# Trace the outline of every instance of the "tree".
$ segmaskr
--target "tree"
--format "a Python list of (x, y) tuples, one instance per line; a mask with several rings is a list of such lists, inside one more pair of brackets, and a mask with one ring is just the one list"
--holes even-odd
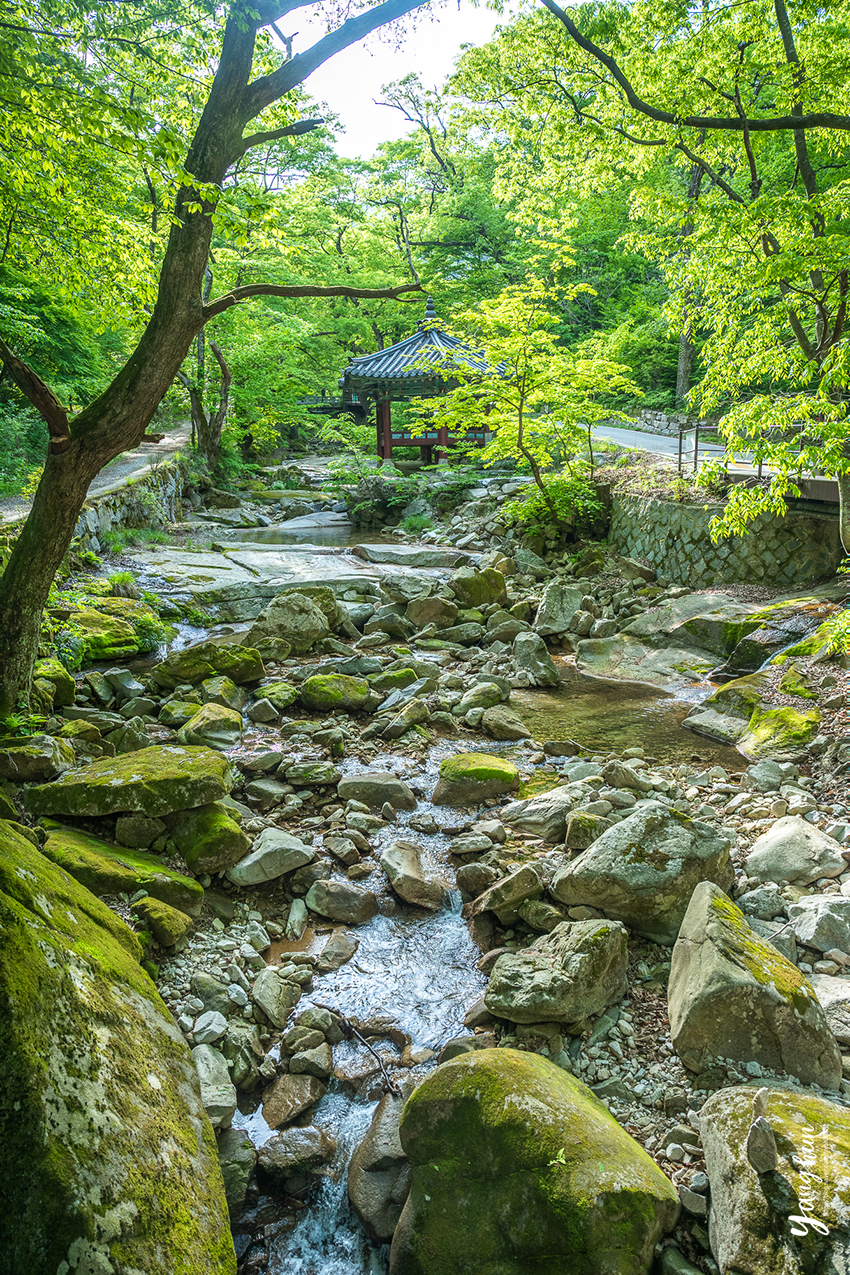
[[(37, 650), (40, 618), (53, 578), (66, 551), (90, 481), (111, 458), (137, 445), (199, 331), (211, 320), (256, 296), (304, 297), (315, 296), (394, 297), (419, 288), (418, 283), (386, 288), (248, 283), (203, 302), (203, 285), (215, 220), (226, 215), (225, 185), (232, 168), (251, 148), (303, 132), (312, 122), (293, 121), (285, 108), (276, 108), (309, 74), (337, 52), (418, 7), (423, 0), (385, 0), (347, 18), (303, 54), (273, 60), (266, 29), (300, 6), (295, 0), (255, 0), (252, 8), (235, 0), (222, 15), (223, 28), (217, 64), (182, 165), (150, 317), (132, 354), (106, 389), (73, 419), (50, 387), (0, 338), (0, 354), (7, 372), (46, 420), (49, 436), (48, 456), (31, 510), (0, 581), (0, 626), (5, 637), (0, 655), (0, 709), (8, 710), (27, 695)], [(198, 47), (211, 35), (203, 7), (193, 12), (182, 6), (142, 15), (134, 5), (123, 29), (123, 8), (98, 9), (95, 20), (71, 6), (21, 6), (14, 26), (19, 45), (15, 56), (0, 57), (0, 68), (23, 101), (32, 101), (44, 76), (38, 33), (46, 30), (75, 52), (67, 55), (77, 70), (95, 61), (92, 49), (100, 37), (107, 49), (122, 50), (128, 42), (144, 63), (162, 65), (162, 37), (168, 16), (183, 30), (194, 16), (190, 32)], [(63, 124), (71, 133), (74, 102), (65, 100), (61, 65), (44, 93), (60, 105)], [(99, 85), (113, 132), (120, 113), (127, 123), (128, 109), (122, 98), (121, 110)], [(262, 115), (256, 132), (245, 132)], [(258, 56), (262, 73), (254, 76)], [(154, 150), (155, 135), (145, 149)]]
[(521, 285), (511, 285), (495, 298), (456, 316), (456, 329), (481, 357), (469, 361), (461, 354), (444, 366), (444, 374), (458, 384), (442, 398), (420, 400), (419, 409), (428, 428), (445, 426), (457, 436), (483, 427), (493, 434), (480, 456), (485, 464), (508, 458), (526, 463), (555, 524), (562, 522), (562, 513), (553, 497), (544, 471), (557, 463), (576, 473), (572, 462), (577, 454), (587, 450), (592, 468), (592, 428), (601, 421), (624, 416), (611, 408), (611, 397), (638, 393), (622, 366), (604, 358), (578, 358), (559, 345), (553, 330), (557, 320), (557, 304), (572, 296), (573, 288), (556, 296), (542, 281), (532, 278)]

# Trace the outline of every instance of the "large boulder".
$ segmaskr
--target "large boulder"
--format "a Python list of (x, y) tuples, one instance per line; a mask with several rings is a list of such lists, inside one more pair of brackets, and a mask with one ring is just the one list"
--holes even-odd
[(692, 819), (657, 802), (647, 801), (613, 828), (603, 832), (582, 855), (559, 870), (549, 888), (556, 900), (571, 906), (591, 906), (654, 942), (673, 945), (696, 885), (705, 879), (725, 889), (730, 889), (735, 875), (730, 859), (731, 843), (708, 825)]
[(529, 833), (553, 844), (565, 841), (567, 823), (572, 811), (595, 799), (594, 790), (586, 783), (576, 781), (562, 785), (530, 798), (512, 802), (501, 809), (500, 816), (503, 822), (520, 831)]
[(313, 1076), (284, 1074), (278, 1077), (263, 1094), (262, 1115), (271, 1129), (286, 1127), (322, 1098), (326, 1091), (326, 1085)]
[(259, 681), (264, 675), (264, 668), (259, 653), (254, 649), (234, 643), (224, 644), (209, 641), (171, 654), (151, 670), (150, 679), (155, 685), (167, 690), (173, 690), (179, 685), (187, 684), (196, 685), (209, 678), (219, 675), (225, 675), (238, 685)]
[(319, 880), (314, 882), (307, 894), (305, 900), (307, 907), (322, 916), (343, 924), (364, 924), (373, 918), (377, 911), (377, 899), (374, 893), (349, 882)]
[(445, 759), (440, 766), (439, 779), (432, 797), (432, 802), (437, 805), (463, 806), (479, 804), (488, 798), (499, 796), (515, 789), (519, 784), (519, 772), (514, 764), (501, 757), (485, 753), (474, 752), (461, 754)]
[(542, 638), (536, 632), (520, 632), (513, 640), (513, 658), (518, 670), (528, 673), (535, 685), (541, 687), (557, 687), (560, 682), (559, 672)]
[(413, 1166), (412, 1186), (392, 1241), (389, 1275), (531, 1275), (532, 1271), (563, 1275), (647, 1275), (657, 1240), (675, 1224), (680, 1209), (675, 1187), (583, 1083), (538, 1055), (506, 1049), (483, 1049), (458, 1056), (433, 1071), (407, 1100), (400, 1127), (401, 1144)]
[(383, 851), (379, 861), (395, 893), (406, 902), (435, 912), (442, 907), (443, 897), (447, 887), (444, 882), (425, 870), (422, 863), (423, 847), (402, 839), (391, 843)]
[(321, 607), (313, 600), (297, 592), (286, 592), (275, 597), (260, 614), (249, 632), (249, 641), (261, 651), (267, 648), (271, 650), (271, 643), (285, 642), (294, 654), (304, 654), (330, 632), (331, 627)]
[(503, 705), (498, 705), (485, 709), (481, 721), (481, 727), (485, 733), (495, 740), (506, 741), (513, 741), (532, 737), (532, 732), (525, 724), (516, 712)]
[(380, 809), (386, 801), (396, 810), (415, 810), (417, 803), (416, 797), (408, 785), (388, 771), (368, 771), (347, 776), (339, 781), (337, 793), (341, 801), (356, 800), (372, 808)]
[(227, 877), (234, 884), (242, 887), (260, 884), (276, 879), (313, 861), (316, 851), (292, 835), (274, 827), (263, 829), (252, 848), (251, 852), (228, 871)]
[(673, 950), (668, 992), (671, 1040), (685, 1067), (698, 1074), (723, 1057), (745, 1065), (750, 1062), (827, 1089), (838, 1089), (842, 1076), (840, 1052), (815, 993), (802, 973), (748, 925), (741, 910), (715, 885), (706, 881), (696, 887)]
[(579, 922), (563, 922), (518, 953), (507, 953), (496, 960), (484, 998), (487, 1009), (496, 1016), (517, 1023), (576, 1023), (600, 1012), (609, 1005), (620, 1001), (627, 992), (627, 933), (618, 921), (590, 920)]
[(38, 735), (7, 742), (0, 752), (0, 780), (7, 781), (17, 784), (49, 780), (77, 766), (76, 753), (71, 741), (51, 736)]
[(546, 586), (534, 623), (535, 631), (541, 636), (558, 635), (566, 633), (574, 616), (581, 608), (584, 590), (576, 585), (560, 580), (552, 580)]
[(3, 1042), (0, 1118), (4, 1132), (4, 1207), (0, 1230), (4, 1269), (11, 1271), (164, 1271), (178, 1254), (184, 1275), (219, 1271), (235, 1275), (236, 1263), (213, 1131), (204, 1110), (192, 1056), (152, 982), (140, 967), (141, 947), (135, 935), (108, 907), (11, 829), (0, 824), (0, 1032)]
[(463, 608), (478, 608), (495, 603), (504, 603), (507, 599), (505, 576), (493, 567), (488, 567), (480, 571), (472, 567), (462, 567), (453, 573), (449, 581), (449, 586)]
[(251, 843), (224, 802), (215, 802), (182, 812), (167, 818), (168, 832), (190, 869), (197, 874), (211, 874), (225, 871), (239, 862), (248, 852)]
[(95, 895), (136, 894), (141, 888), (151, 897), (189, 914), (197, 913), (203, 904), (204, 891), (196, 880), (166, 867), (157, 855), (138, 850), (116, 847), (80, 830), (63, 827), (47, 821), (47, 837), (41, 850), (44, 855)]
[(203, 705), (178, 731), (178, 739), (181, 744), (207, 747), (222, 751), (232, 748), (240, 741), (242, 734), (242, 719), (240, 713), (219, 704), (210, 702)]
[(347, 1180), (348, 1194), (352, 1207), (373, 1240), (379, 1243), (390, 1242), (410, 1188), (411, 1169), (399, 1139), (399, 1124), (404, 1104), (403, 1098), (387, 1092), (379, 1101), (367, 1133), (356, 1149), (350, 1161)]
[(136, 812), (158, 817), (213, 802), (229, 794), (233, 780), (227, 759), (215, 750), (199, 747), (160, 745), (112, 758), (105, 758), (83, 768), (70, 771), (51, 783), (30, 788), (25, 799), (28, 810), (38, 815), (100, 816), (126, 812)]
[(847, 862), (843, 856), (847, 849), (824, 832), (799, 816), (786, 816), (779, 819), (753, 843), (745, 862), (746, 874), (759, 880), (786, 883), (792, 882), (804, 885), (823, 877), (836, 877), (846, 869)]
[[(712, 1253), (721, 1271), (745, 1275), (837, 1275), (850, 1269), (850, 1111), (815, 1094), (770, 1084), (757, 1090), (742, 1085), (712, 1094), (700, 1113), (701, 1137), (711, 1189), (709, 1230)], [(758, 1112), (771, 1128), (777, 1152), (776, 1169), (758, 1173), (747, 1156), (750, 1129)]]
[(301, 688), (300, 700), (305, 709), (311, 711), (326, 712), (335, 710), (354, 711), (365, 711), (372, 703), (372, 695), (368, 682), (363, 678), (336, 673), (315, 674), (306, 679)]

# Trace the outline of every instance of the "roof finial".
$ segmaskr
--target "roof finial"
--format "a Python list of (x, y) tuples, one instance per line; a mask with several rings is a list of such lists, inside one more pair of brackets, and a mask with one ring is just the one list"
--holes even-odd
[(428, 296), (426, 303), (424, 318), (426, 322), (431, 321), (436, 322), (437, 318), (433, 297)]

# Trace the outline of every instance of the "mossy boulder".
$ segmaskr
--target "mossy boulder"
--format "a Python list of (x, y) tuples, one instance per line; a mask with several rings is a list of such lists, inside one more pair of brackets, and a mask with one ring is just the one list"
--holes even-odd
[(238, 744), (242, 735), (242, 719), (241, 714), (218, 703), (207, 703), (178, 730), (178, 739), (181, 744), (206, 747), (224, 751)]
[(369, 679), (372, 688), (381, 692), (388, 692), (404, 689), (418, 680), (417, 674), (413, 669), (407, 668), (387, 671), (373, 676)]
[(22, 738), (13, 742), (3, 741), (7, 745), (0, 750), (0, 780), (22, 783), (51, 779), (76, 767), (77, 761), (75, 750), (69, 741), (52, 736), (39, 735)]
[(25, 803), (30, 812), (40, 815), (99, 816), (134, 811), (156, 817), (207, 804), (229, 794), (233, 781), (227, 758), (209, 748), (162, 745), (98, 761), (89, 766), (68, 772), (52, 783), (33, 787), (26, 794)]
[(400, 1124), (401, 1144), (413, 1167), (412, 1187), (391, 1243), (390, 1275), (617, 1275), (647, 1275), (657, 1240), (674, 1226), (680, 1209), (675, 1187), (586, 1086), (539, 1055), (506, 1049), (486, 1049), (461, 1055), (435, 1069), (407, 1100)]
[(187, 913), (197, 913), (203, 901), (203, 888), (194, 879), (165, 867), (157, 855), (143, 851), (115, 847), (89, 834), (46, 821), (47, 838), (42, 849), (44, 855), (96, 895), (134, 894), (140, 889), (146, 890), (149, 895)]
[(247, 703), (250, 695), (244, 688), (238, 687), (232, 679), (226, 675), (218, 675), (214, 677), (206, 679), (200, 683), (200, 693), (204, 703), (217, 704), (233, 710), (240, 714)]
[(519, 772), (514, 764), (501, 757), (485, 753), (474, 752), (461, 754), (446, 759), (441, 763), (438, 782), (432, 797), (433, 804), (455, 806), (476, 805), (488, 798), (500, 796), (519, 787)]
[(0, 1113), (4, 1159), (4, 1203), (0, 1231), (4, 1269), (17, 1272), (144, 1272), (148, 1275), (235, 1275), (236, 1263), (213, 1131), (202, 1106), (195, 1067), (183, 1038), (140, 963), (139, 940), (109, 908), (22, 838), (0, 825), (0, 1031), (3, 1043)]
[(54, 689), (52, 699), (55, 707), (62, 707), (71, 705), (75, 702), (76, 692), (76, 684), (73, 677), (59, 660), (53, 656), (36, 661), (33, 672), (34, 678), (44, 680), (52, 684)]
[(150, 679), (155, 685), (167, 690), (173, 690), (179, 685), (189, 684), (194, 686), (218, 674), (225, 675), (238, 685), (248, 684), (259, 681), (264, 675), (264, 669), (260, 655), (255, 649), (237, 644), (221, 644), (210, 641), (171, 654), (151, 670)]
[(190, 869), (197, 874), (211, 874), (225, 871), (234, 866), (248, 853), (251, 843), (223, 802), (216, 802), (178, 813), (166, 819), (170, 835)]
[(331, 626), (323, 610), (317, 602), (299, 592), (287, 592), (274, 597), (257, 618), (249, 633), (249, 640), (261, 650), (273, 650), (273, 644), (284, 642), (294, 654), (305, 654), (330, 632)]
[(125, 658), (139, 652), (142, 645), (131, 622), (120, 617), (87, 607), (75, 610), (71, 613), (70, 620), (82, 633), (85, 643), (85, 660), (108, 660)]
[(773, 1133), (778, 1155), (775, 1171), (758, 1174), (747, 1157), (748, 1135), (755, 1116), (755, 1089), (740, 1085), (714, 1094), (701, 1110), (702, 1139), (711, 1186), (710, 1236), (712, 1252), (721, 1270), (748, 1275), (790, 1275), (799, 1272), (836, 1272), (846, 1268), (850, 1216), (850, 1111), (820, 1096), (760, 1081), (758, 1105)]
[(300, 701), (303, 707), (311, 711), (331, 711), (336, 709), (348, 711), (363, 711), (371, 704), (372, 700), (369, 684), (364, 678), (354, 677), (342, 674), (331, 673), (314, 675), (306, 679), (301, 688)]
[(298, 689), (290, 683), (285, 681), (278, 681), (263, 685), (257, 689), (257, 695), (268, 700), (278, 712), (283, 712), (293, 704), (298, 696)]
[(164, 726), (180, 728), (190, 721), (201, 709), (201, 704), (183, 700), (172, 699), (163, 705), (157, 720)]
[(480, 608), (495, 603), (505, 603), (507, 599), (505, 576), (493, 567), (488, 567), (480, 571), (471, 567), (462, 567), (454, 572), (449, 580), (449, 586), (457, 598), (461, 607), (470, 608)]
[(739, 749), (747, 758), (759, 758), (790, 751), (795, 752), (804, 748), (818, 733), (822, 716), (816, 707), (803, 712), (790, 706), (769, 707), (758, 705), (753, 712), (746, 730), (738, 742)]
[(732, 1059), (743, 1066), (750, 1062), (826, 1089), (838, 1089), (842, 1077), (841, 1054), (813, 988), (802, 973), (770, 943), (752, 930), (740, 909), (717, 886), (705, 880), (695, 889), (673, 950), (668, 991), (668, 1004), (672, 1044), (686, 1068), (698, 1074), (715, 1065), (718, 1058)]
[(194, 923), (187, 914), (158, 899), (149, 896), (139, 900), (131, 906), (134, 914), (150, 932), (156, 942), (163, 947), (173, 946), (190, 933)]

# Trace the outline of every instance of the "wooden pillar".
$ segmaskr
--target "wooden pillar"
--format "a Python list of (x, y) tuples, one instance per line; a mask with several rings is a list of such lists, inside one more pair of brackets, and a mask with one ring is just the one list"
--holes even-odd
[(438, 429), (437, 434), (438, 438), (437, 445), (437, 463), (447, 463), (448, 453), (448, 426), (443, 426)]
[(379, 400), (377, 404), (377, 411), (378, 455), (380, 459), (391, 459), (392, 453), (392, 439), (391, 404), (389, 400)]

